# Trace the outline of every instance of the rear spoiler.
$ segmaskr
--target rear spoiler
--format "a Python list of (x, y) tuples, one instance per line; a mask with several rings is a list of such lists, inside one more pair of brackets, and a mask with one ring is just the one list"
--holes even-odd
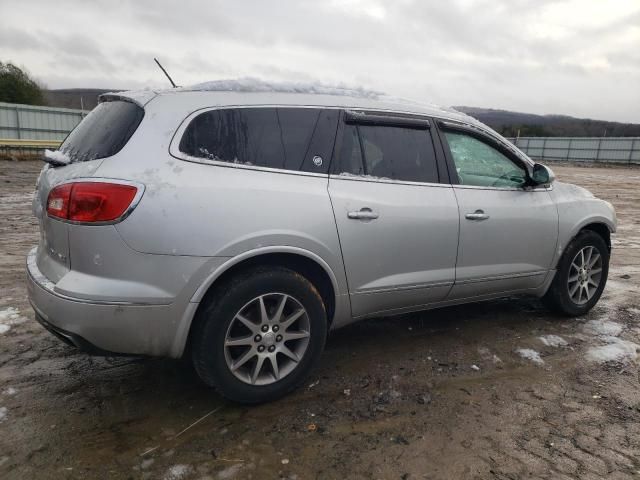
[(140, 90), (136, 91), (109, 92), (99, 95), (98, 99), (99, 103), (111, 101), (127, 101), (135, 104), (143, 108), (144, 108), (147, 103), (157, 96), (158, 92), (151, 90)]

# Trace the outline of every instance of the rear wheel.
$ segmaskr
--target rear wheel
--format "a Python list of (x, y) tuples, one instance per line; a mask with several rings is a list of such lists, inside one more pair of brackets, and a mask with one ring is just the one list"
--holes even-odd
[(545, 303), (554, 310), (566, 315), (575, 316), (587, 313), (598, 301), (604, 289), (608, 275), (609, 261), (609, 250), (603, 238), (593, 231), (586, 230), (579, 233), (577, 237), (568, 245), (559, 263), (557, 273), (551, 286), (544, 297)]
[(282, 268), (259, 268), (236, 276), (210, 299), (199, 314), (193, 335), (193, 361), (197, 372), (204, 382), (216, 388), (224, 397), (243, 403), (255, 403), (273, 400), (296, 388), (306, 377), (318, 360), (324, 347), (327, 329), (327, 321), (324, 305), (317, 290), (306, 278), (293, 271)]

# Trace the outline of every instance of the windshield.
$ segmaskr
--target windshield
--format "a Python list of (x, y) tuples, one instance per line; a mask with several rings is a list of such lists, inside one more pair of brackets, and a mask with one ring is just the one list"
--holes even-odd
[(144, 110), (139, 106), (129, 101), (107, 101), (99, 104), (69, 135), (60, 147), (60, 151), (64, 152), (72, 162), (80, 162), (109, 157), (120, 151), (132, 136), (144, 116)]

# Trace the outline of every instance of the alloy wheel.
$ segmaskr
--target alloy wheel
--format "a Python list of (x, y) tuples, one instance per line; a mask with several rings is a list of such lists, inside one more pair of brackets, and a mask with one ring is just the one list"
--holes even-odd
[(224, 343), (224, 352), (227, 366), (234, 376), (244, 382), (253, 385), (267, 385), (277, 382), (291, 373), (302, 359), (309, 345), (310, 323), (308, 313), (298, 300), (289, 295), (281, 293), (268, 293), (252, 299), (236, 313), (227, 330)]
[(569, 295), (572, 301), (576, 304), (581, 305), (586, 303), (593, 297), (601, 282), (602, 276), (602, 257), (598, 250), (592, 246), (586, 246), (579, 251), (574, 258), (569, 268), (569, 272), (567, 284)]

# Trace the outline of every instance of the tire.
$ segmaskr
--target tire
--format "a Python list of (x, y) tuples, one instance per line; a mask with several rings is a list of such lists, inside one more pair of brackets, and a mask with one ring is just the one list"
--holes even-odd
[[(586, 314), (598, 301), (605, 287), (608, 274), (610, 253), (603, 238), (595, 232), (588, 230), (582, 230), (568, 245), (559, 262), (556, 275), (549, 289), (543, 298), (544, 303), (552, 310), (567, 316), (578, 316)], [(580, 256), (581, 252), (585, 252), (585, 261), (589, 253), (591, 248), (591, 259), (595, 258), (595, 253), (600, 254), (600, 260), (584, 274), (576, 266), (580, 266), (582, 260)], [(587, 274), (593, 281), (596, 277), (600, 267), (600, 275), (595, 287), (588, 279), (585, 283), (588, 289), (588, 293), (581, 284)], [(575, 290), (576, 284), (576, 276), (579, 293)]]
[(324, 304), (318, 291), (308, 279), (289, 269), (278, 267), (260, 267), (239, 274), (220, 287), (198, 313), (192, 334), (192, 360), (199, 377), (208, 385), (216, 388), (221, 395), (233, 401), (246, 404), (262, 403), (282, 397), (299, 386), (317, 364), (324, 347), (327, 334), (327, 317)]

